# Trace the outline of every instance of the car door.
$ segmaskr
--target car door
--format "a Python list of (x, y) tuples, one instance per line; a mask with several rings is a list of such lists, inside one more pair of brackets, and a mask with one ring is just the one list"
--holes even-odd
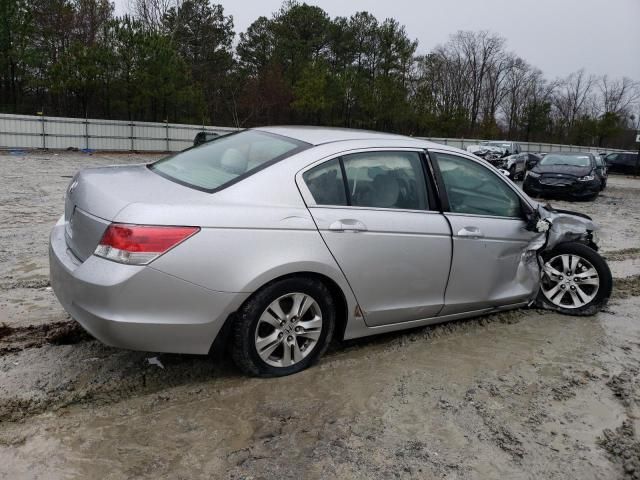
[(528, 244), (536, 234), (526, 230), (523, 210), (525, 202), (516, 191), (517, 187), (504, 179), (500, 173), (469, 157), (444, 151), (429, 150), (436, 174), (445, 215), (451, 226), (453, 242), (453, 250), (451, 272), (445, 295), (445, 305), (440, 315), (446, 315), (479, 310), (523, 302), (530, 298), (537, 285), (536, 279), (527, 271), (522, 261)]
[(424, 168), (424, 152), (417, 150), (360, 150), (325, 161), (301, 172), (297, 180), (306, 203), (326, 244), (344, 273), (358, 301), (367, 325), (375, 326), (434, 317), (442, 310), (451, 259), (451, 232), (447, 221), (439, 211), (432, 210), (434, 192), (429, 188)]

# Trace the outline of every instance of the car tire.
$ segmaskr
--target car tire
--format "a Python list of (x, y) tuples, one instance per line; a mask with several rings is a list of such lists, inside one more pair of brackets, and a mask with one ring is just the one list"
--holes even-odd
[(512, 165), (509, 169), (509, 178), (510, 178), (515, 181), (516, 179), (516, 169), (515, 165)]
[[(261, 377), (274, 377), (290, 375), (305, 369), (315, 363), (326, 350), (332, 338), (335, 325), (335, 303), (329, 290), (323, 283), (315, 279), (304, 277), (290, 277), (267, 285), (252, 296), (236, 313), (233, 325), (232, 344), (232, 357), (236, 365), (246, 374)], [(307, 307), (303, 315), (298, 318), (295, 311), (296, 301)], [(276, 342), (275, 350), (269, 352)], [(308, 300), (298, 300), (303, 296)], [(294, 356), (303, 356), (296, 360)]]
[[(575, 242), (567, 242), (557, 246), (552, 250), (541, 254), (544, 265), (540, 289), (536, 302), (538, 306), (555, 310), (563, 314), (578, 316), (587, 316), (596, 314), (606, 306), (611, 295), (613, 282), (611, 272), (605, 260), (593, 249), (583, 244)], [(556, 267), (564, 265), (565, 257), (574, 271), (569, 268), (569, 275)], [(560, 277), (547, 267), (550, 267), (564, 275)], [(598, 281), (598, 286), (592, 285), (592, 281)], [(574, 293), (580, 302), (574, 302)], [(559, 286), (555, 293), (554, 293), (555, 286)], [(575, 273), (579, 268), (581, 272)]]

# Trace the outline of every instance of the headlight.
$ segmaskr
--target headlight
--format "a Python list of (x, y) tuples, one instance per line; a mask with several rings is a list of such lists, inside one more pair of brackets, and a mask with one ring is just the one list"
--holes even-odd
[(539, 178), (540, 176), (540, 174), (532, 171), (528, 171), (526, 175), (526, 177), (530, 176), (532, 178)]
[(591, 181), (595, 179), (595, 176), (591, 174), (589, 175), (588, 175), (578, 178), (579, 181)]

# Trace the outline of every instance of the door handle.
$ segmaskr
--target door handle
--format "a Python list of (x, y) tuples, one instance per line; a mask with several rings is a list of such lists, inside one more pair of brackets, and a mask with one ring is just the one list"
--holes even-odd
[(477, 227), (468, 226), (463, 228), (457, 232), (457, 236), (460, 237), (474, 239), (484, 238), (484, 235), (481, 230)]
[(353, 232), (360, 232), (367, 231), (367, 228), (365, 224), (358, 220), (352, 219), (342, 219), (334, 222), (330, 224), (328, 229), (331, 231), (342, 232), (350, 231)]

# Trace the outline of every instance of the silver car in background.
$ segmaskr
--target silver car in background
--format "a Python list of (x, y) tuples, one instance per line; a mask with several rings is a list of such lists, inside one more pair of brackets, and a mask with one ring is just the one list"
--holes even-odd
[(228, 348), (241, 370), (259, 376), (285, 375), (304, 369), (319, 358), (333, 338), (350, 339), (525, 306), (538, 296), (564, 313), (591, 313), (608, 298), (611, 290), (610, 271), (588, 242), (563, 244), (545, 256), (543, 282), (523, 270), (523, 254), (537, 233), (526, 225), (537, 205), (490, 165), (461, 150), (402, 136), (355, 130), (302, 127), (273, 127), (247, 130), (219, 138), (151, 164), (84, 169), (73, 178), (66, 195), (65, 211), (50, 235), (51, 284), (62, 306), (92, 335), (108, 345), (146, 351), (207, 354), (214, 344)]

